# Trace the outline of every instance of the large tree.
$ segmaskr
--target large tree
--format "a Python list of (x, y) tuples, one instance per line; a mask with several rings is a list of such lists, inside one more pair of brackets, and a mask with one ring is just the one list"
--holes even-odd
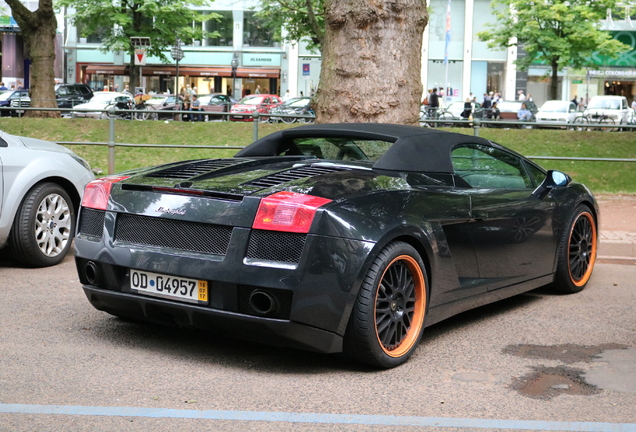
[(322, 64), (320, 81), (317, 93), (315, 111), (319, 123), (347, 122), (376, 122), (418, 125), (420, 99), (422, 94), (421, 71), (421, 52), (423, 31), (428, 21), (425, 0), (325, 0), (325, 32), (322, 47)]
[(59, 0), (56, 5), (72, 8), (76, 11), (70, 16), (71, 21), (81, 29), (83, 37), (98, 32), (102, 35), (102, 44), (101, 48), (104, 52), (123, 51), (130, 55), (130, 78), (131, 88), (138, 84), (139, 67), (134, 65), (135, 46), (131, 43), (131, 37), (150, 37), (150, 46), (145, 47), (147, 56), (157, 56), (165, 62), (169, 61), (164, 52), (174, 45), (177, 39), (184, 41), (201, 39), (207, 36), (218, 36), (203, 31), (200, 25), (193, 25), (193, 23), (219, 18), (218, 14), (202, 14), (191, 7), (209, 5), (209, 0)]
[(491, 29), (477, 34), (482, 41), (489, 41), (490, 48), (506, 48), (512, 46), (522, 46), (528, 55), (517, 59), (516, 64), (522, 70), (527, 70), (533, 62), (541, 62), (551, 66), (551, 81), (549, 91), (549, 99), (557, 99), (558, 81), (558, 72), (565, 67), (581, 68), (592, 65), (592, 53), (613, 57), (629, 49), (629, 47), (612, 38), (609, 32), (601, 30), (599, 24), (606, 16), (607, 10), (616, 7), (617, 0), (538, 0), (533, 1), (523, 0), (493, 0), (491, 4), (497, 22), (492, 24)]
[[(26, 56), (31, 60), (30, 77), (30, 84), (31, 106), (39, 108), (57, 108), (55, 97), (54, 84), (55, 39), (57, 28), (57, 23), (52, 0), (39, 0), (38, 10), (30, 11), (18, 0), (5, 0), (11, 9), (12, 15), (18, 24), (25, 44)], [(50, 111), (29, 111), (26, 115), (32, 117), (58, 117), (60, 112)]]

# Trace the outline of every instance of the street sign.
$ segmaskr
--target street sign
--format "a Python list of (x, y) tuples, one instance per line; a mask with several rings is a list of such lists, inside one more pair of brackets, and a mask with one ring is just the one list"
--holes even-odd
[(135, 65), (144, 66), (146, 63), (146, 50), (144, 49), (135, 49), (134, 62)]

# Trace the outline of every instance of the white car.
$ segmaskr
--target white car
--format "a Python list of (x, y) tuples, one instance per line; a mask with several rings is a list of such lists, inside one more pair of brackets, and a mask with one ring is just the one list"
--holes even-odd
[(634, 110), (629, 107), (626, 97), (622, 96), (593, 96), (584, 112), (584, 115), (593, 122), (604, 117), (610, 118), (615, 125), (630, 124), (634, 124)]
[[(103, 111), (106, 110), (113, 106), (118, 109), (131, 109), (134, 105), (134, 100), (130, 94), (115, 92), (101, 91), (103, 92), (95, 92), (94, 95), (89, 102), (77, 105), (74, 107), (74, 111), (71, 112), (71, 117), (76, 118), (91, 118), (104, 119), (108, 118), (108, 114)], [(130, 115), (122, 113), (123, 116)]]
[(549, 124), (552, 123), (573, 123), (578, 114), (576, 105), (572, 101), (551, 100), (545, 102), (541, 107), (535, 116), (537, 123)]
[(10, 256), (20, 263), (35, 267), (49, 266), (59, 263), (69, 251), (75, 230), (76, 218), (84, 187), (94, 176), (87, 162), (65, 147), (47, 141), (11, 135), (0, 131), (0, 248), (9, 247)]

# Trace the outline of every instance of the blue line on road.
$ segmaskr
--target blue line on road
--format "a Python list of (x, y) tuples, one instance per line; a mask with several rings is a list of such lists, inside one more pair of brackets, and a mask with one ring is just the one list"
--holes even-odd
[(327, 424), (349, 424), (395, 426), (436, 427), (508, 429), (515, 430), (538, 430), (547, 431), (636, 432), (636, 423), (571, 422), (491, 419), (400, 416), (332, 414), (281, 412), (236, 411), (222, 410), (189, 410), (150, 408), (43, 405), (17, 404), (0, 404), (0, 413), (41, 414), (92, 416), (113, 416), (192, 419), (227, 420), (273, 422)]

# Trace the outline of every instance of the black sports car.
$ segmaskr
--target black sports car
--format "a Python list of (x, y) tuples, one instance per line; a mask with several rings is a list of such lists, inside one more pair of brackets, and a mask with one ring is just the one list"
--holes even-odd
[(545, 170), (520, 155), (485, 139), (431, 129), (385, 124), (321, 124), (280, 131), (260, 139), (228, 159), (194, 160), (132, 171), (90, 182), (85, 190), (75, 242), (77, 270), (86, 295), (95, 308), (122, 317), (181, 326), (216, 329), (241, 338), (332, 353), (342, 352), (357, 360), (383, 369), (405, 363), (416, 348), (424, 328), (457, 313), (549, 284), (562, 293), (582, 291), (592, 273), (597, 247), (598, 205), (588, 189), (561, 172)]

